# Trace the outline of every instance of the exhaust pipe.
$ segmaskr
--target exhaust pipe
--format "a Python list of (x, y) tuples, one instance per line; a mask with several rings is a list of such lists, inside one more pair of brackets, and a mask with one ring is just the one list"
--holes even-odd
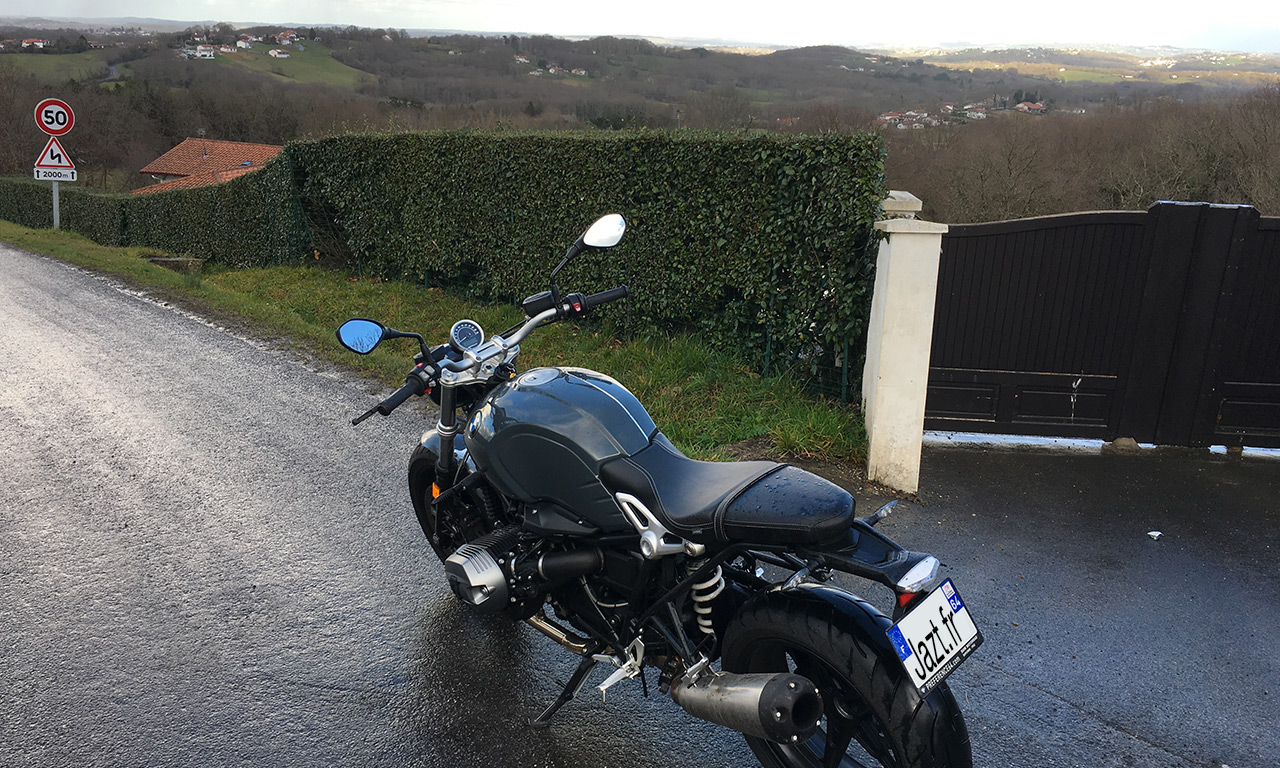
[(721, 673), (717, 675), (705, 675), (694, 684), (682, 678), (672, 685), (671, 694), (676, 703), (692, 716), (753, 736), (787, 744), (805, 741), (814, 733), (823, 714), (823, 702), (815, 685), (805, 677), (789, 673)]

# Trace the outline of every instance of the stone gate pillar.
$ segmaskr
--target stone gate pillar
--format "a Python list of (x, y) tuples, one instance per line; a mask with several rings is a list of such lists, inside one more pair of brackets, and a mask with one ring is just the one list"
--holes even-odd
[(918, 490), (926, 392), (942, 236), (948, 229), (947, 225), (917, 220), (913, 215), (921, 209), (921, 201), (908, 193), (894, 191), (884, 205), (886, 215), (908, 216), (877, 221), (874, 227), (888, 234), (879, 249), (863, 379), (862, 401), (869, 443), (868, 479), (911, 494)]

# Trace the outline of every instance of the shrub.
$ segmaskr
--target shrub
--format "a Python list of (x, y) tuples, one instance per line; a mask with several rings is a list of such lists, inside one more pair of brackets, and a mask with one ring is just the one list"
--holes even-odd
[[(606, 309), (607, 320), (631, 335), (694, 329), (722, 346), (738, 349), (758, 364), (801, 362), (814, 371), (832, 368), (845, 341), (861, 350), (871, 295), (876, 221), (886, 191), (883, 179), (884, 149), (878, 137), (864, 134), (789, 135), (687, 131), (560, 132), (454, 131), (386, 135), (350, 135), (290, 145), (264, 168), (221, 185), (147, 195), (95, 195), (76, 190), (63, 195), (63, 225), (105, 244), (146, 246), (187, 253), (232, 267), (297, 263), (309, 257), (365, 275), (427, 283), (490, 301), (510, 301), (542, 289), (566, 246), (600, 214), (620, 211), (630, 225), (622, 244), (608, 253), (585, 254), (561, 274), (566, 289), (594, 291), (625, 283), (632, 287), (632, 299)], [(47, 184), (0, 182), (0, 217), (36, 227), (49, 225)]]

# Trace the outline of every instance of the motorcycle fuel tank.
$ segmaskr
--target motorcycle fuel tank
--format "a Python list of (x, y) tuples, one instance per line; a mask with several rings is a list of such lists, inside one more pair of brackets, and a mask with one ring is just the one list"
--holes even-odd
[(630, 527), (610, 493), (599, 481), (600, 465), (619, 456), (629, 456), (647, 447), (658, 429), (636, 397), (614, 379), (586, 369), (545, 367), (528, 370), (494, 389), (472, 415), (464, 433), (469, 454), (502, 494), (528, 503), (549, 501), (603, 531), (616, 531)]

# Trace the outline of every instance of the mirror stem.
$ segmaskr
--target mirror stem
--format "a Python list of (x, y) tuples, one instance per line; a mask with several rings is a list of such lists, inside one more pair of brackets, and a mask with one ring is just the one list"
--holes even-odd
[(556, 280), (557, 274), (575, 257), (579, 254), (584, 247), (584, 242), (581, 237), (579, 240), (569, 247), (563, 260), (552, 272), (550, 276), (550, 291), (554, 306), (559, 314), (560, 302), (560, 294)]

